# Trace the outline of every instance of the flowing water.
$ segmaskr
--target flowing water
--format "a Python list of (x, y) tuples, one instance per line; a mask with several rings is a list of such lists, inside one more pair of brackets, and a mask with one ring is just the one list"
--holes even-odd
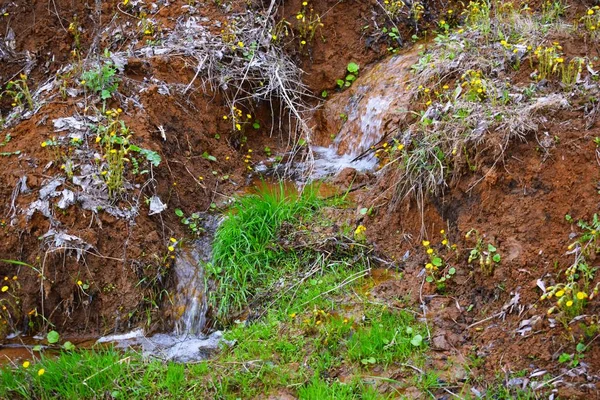
[(184, 362), (196, 361), (207, 358), (216, 350), (223, 339), (220, 331), (213, 332), (209, 335), (202, 334), (206, 324), (207, 302), (207, 296), (205, 284), (203, 265), (211, 260), (214, 235), (221, 221), (222, 217), (209, 214), (201, 214), (204, 233), (190, 245), (180, 251), (174, 265), (174, 271), (177, 281), (177, 287), (174, 299), (174, 306), (175, 324), (174, 331), (170, 333), (161, 333), (150, 336), (146, 336), (143, 330), (139, 329), (125, 334), (107, 336), (99, 339), (97, 343), (115, 343), (117, 347), (125, 348), (130, 347), (141, 347), (144, 355), (173, 361)]
[(406, 89), (411, 66), (416, 62), (418, 56), (415, 51), (390, 58), (380, 63), (360, 76), (350, 88), (328, 100), (322, 110), (322, 136), (315, 141), (321, 145), (312, 147), (315, 157), (312, 179), (319, 179), (336, 174), (343, 169), (352, 168), (362, 172), (374, 170), (377, 166), (378, 160), (370, 150), (383, 141), (395, 136), (401, 121), (405, 118), (410, 98)]

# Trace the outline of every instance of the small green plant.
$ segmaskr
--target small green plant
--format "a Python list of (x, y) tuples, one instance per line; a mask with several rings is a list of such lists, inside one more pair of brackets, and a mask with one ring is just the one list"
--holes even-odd
[[(97, 126), (97, 131), (96, 142), (101, 146), (104, 163), (100, 168), (100, 173), (107, 185), (110, 197), (113, 197), (121, 191), (123, 186), (125, 168), (126, 164), (131, 162), (131, 153), (138, 153), (144, 157), (153, 166), (158, 166), (161, 161), (160, 155), (153, 151), (141, 148), (131, 143), (132, 133), (125, 123), (120, 119), (121, 109), (110, 110), (105, 113), (107, 117), (106, 122)], [(139, 163), (136, 159), (133, 169), (139, 170)]]
[(173, 211), (181, 220), (180, 220), (183, 225), (187, 226), (193, 235), (199, 236), (206, 231), (202, 226), (201, 223), (203, 219), (198, 213), (193, 213), (187, 218), (184, 213), (181, 209), (178, 208)]
[(427, 274), (426, 281), (435, 285), (438, 292), (443, 292), (446, 290), (448, 281), (452, 279), (456, 273), (456, 268), (449, 264), (449, 260), (451, 255), (457, 256), (457, 250), (456, 245), (450, 245), (446, 231), (441, 229), (442, 240), (438, 249), (431, 246), (431, 242), (426, 240), (422, 242), (430, 262), (426, 262), (425, 269)]
[(21, 106), (25, 103), (30, 110), (34, 110), (34, 105), (32, 96), (29, 88), (27, 82), (27, 75), (23, 74), (19, 74), (19, 79), (9, 81), (7, 85), (4, 93), (12, 97), (13, 102), (11, 106)]
[(111, 62), (106, 62), (101, 66), (96, 68), (82, 73), (81, 78), (81, 84), (85, 86), (86, 88), (99, 95), (103, 102), (103, 113), (105, 112), (106, 104), (106, 100), (110, 99), (117, 90), (120, 79), (116, 76), (117, 71)]
[(495, 266), (501, 262), (501, 255), (497, 252), (497, 248), (490, 243), (484, 243), (484, 239), (476, 229), (471, 229), (465, 236), (466, 239), (472, 239), (475, 243), (475, 247), (471, 249), (469, 254), (468, 263), (471, 264), (477, 261), (479, 264), (482, 272), (492, 276)]
[(336, 82), (337, 84), (340, 89), (350, 87), (352, 84), (356, 79), (358, 75), (359, 69), (359, 65), (353, 62), (352, 62), (347, 65), (346, 71), (347, 69), (347, 74), (344, 80), (340, 79), (339, 78)]
[(558, 359), (559, 363), (568, 364), (572, 369), (578, 366), (585, 355), (584, 353), (587, 348), (585, 344), (580, 342), (576, 346), (576, 351), (574, 354), (564, 353), (561, 354)]

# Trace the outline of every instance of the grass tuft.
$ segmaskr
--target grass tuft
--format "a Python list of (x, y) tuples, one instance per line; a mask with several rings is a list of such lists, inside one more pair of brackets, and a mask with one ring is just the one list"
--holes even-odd
[(209, 278), (213, 278), (217, 283), (217, 290), (211, 293), (211, 302), (218, 316), (222, 318), (231, 312), (241, 310), (256, 292), (258, 288), (266, 286), (281, 274), (281, 265), (289, 255), (282, 249), (277, 240), (280, 227), (285, 222), (294, 225), (309, 217), (325, 202), (319, 199), (314, 188), (308, 187), (299, 195), (286, 193), (284, 186), (280, 185), (278, 190), (269, 190), (238, 198), (232, 207), (227, 218), (217, 231), (213, 247), (213, 263), (208, 266)]

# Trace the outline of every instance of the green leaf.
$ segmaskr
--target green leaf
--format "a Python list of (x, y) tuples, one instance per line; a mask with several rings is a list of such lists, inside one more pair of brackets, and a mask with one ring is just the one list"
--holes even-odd
[(253, 126), (253, 128), (257, 130), (260, 129), (260, 123), (258, 122), (254, 122), (252, 126)]
[(405, 332), (409, 335), (413, 333), (413, 328), (409, 326), (407, 326), (405, 331), (407, 331)]
[(361, 208), (359, 212), (362, 215), (366, 215), (368, 211), (368, 208)]
[(350, 74), (346, 76), (346, 81), (351, 82), (355, 81), (356, 80), (356, 76), (351, 74)]
[(74, 350), (76, 346), (72, 343), (72, 342), (68, 341), (63, 344), (63, 348), (68, 351), (70, 351)]
[(495, 252), (497, 251), (496, 246), (495, 248), (492, 244), (488, 244), (488, 251), (491, 252)]
[(53, 344), (58, 342), (60, 338), (60, 337), (59, 333), (53, 330), (47, 333), (47, 340), (49, 344)]
[(581, 342), (577, 344), (576, 349), (577, 352), (582, 353), (585, 351), (587, 346), (583, 343), (581, 343)]
[(328, 93), (327, 90), (323, 90), (321, 94), (321, 97), (326, 98), (328, 97)]
[(32, 350), (38, 352), (42, 351), (42, 346), (40, 345), (36, 345), (34, 346), (33, 346)]
[(156, 167), (160, 164), (161, 160), (161, 159), (160, 155), (156, 152), (146, 149), (142, 149), (138, 152), (145, 157), (147, 161), (155, 167)]
[(183, 217), (184, 215), (183, 211), (180, 209), (178, 208), (174, 210), (175, 215), (179, 217)]
[(335, 81), (337, 82), (335, 83), (340, 87), (338, 88), (342, 88), (344, 86), (345, 82), (344, 80), (339, 79)]
[(359, 65), (353, 62), (350, 62), (347, 67), (347, 71), (353, 74), (356, 74), (359, 70)]
[(111, 98), (111, 92), (105, 89), (104, 88), (101, 92), (101, 96), (102, 100), (105, 100)]
[(365, 365), (368, 364), (374, 364), (376, 363), (376, 359), (374, 357), (370, 357), (370, 358), (363, 359), (362, 358), (361, 363)]
[(566, 353), (562, 353), (559, 357), (558, 359), (559, 363), (563, 363), (568, 362), (570, 361), (572, 356), (571, 355)]
[(450, 275), (454, 275), (456, 273), (456, 269), (453, 267), (452, 267), (448, 270), (448, 274)]
[(432, 263), (433, 265), (438, 267), (442, 266), (443, 262), (442, 258), (436, 257), (434, 259), (433, 257)]
[(433, 278), (432, 276), (427, 276), (426, 279), (427, 282), (432, 283), (434, 279)]
[(418, 347), (422, 344), (423, 338), (421, 335), (417, 334), (412, 338), (411, 343), (413, 346)]
[(492, 258), (494, 262), (499, 263), (501, 261), (501, 257), (500, 254), (496, 253)]

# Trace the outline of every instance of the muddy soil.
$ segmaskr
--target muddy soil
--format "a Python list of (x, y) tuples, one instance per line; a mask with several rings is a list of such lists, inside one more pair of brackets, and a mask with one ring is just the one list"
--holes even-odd
[[(131, 129), (137, 144), (160, 153), (163, 162), (148, 176), (128, 176), (135, 195), (115, 201), (117, 206), (140, 208), (134, 221), (74, 206), (52, 210), (51, 219), (36, 211), (30, 216), (20, 211), (37, 199), (41, 188), (62, 172), (56, 155), (40, 144), (55, 137), (52, 120), (81, 113), (80, 98), (55, 98), (31, 117), (1, 131), (12, 138), (4, 146), (0, 172), (0, 259), (18, 260), (29, 265), (0, 264), (0, 280), (6, 277), (15, 293), (10, 318), (0, 321), (0, 339), (14, 329), (33, 334), (50, 322), (65, 335), (103, 335), (143, 326), (150, 331), (170, 329), (172, 324), (161, 310), (171, 296), (162, 291), (174, 288), (169, 240), (191, 235), (172, 211), (177, 208), (186, 213), (217, 210), (251, 181), (253, 165), (285, 150), (288, 137), (270, 134), (271, 108), (262, 103), (246, 110), (259, 116), (261, 128), (250, 132), (245, 144), (231, 128), (231, 123), (222, 118), (229, 112), (222, 93), (197, 86), (185, 95), (162, 93), (159, 85), (148, 83), (148, 77), (184, 85), (194, 81), (195, 67), (176, 57), (147, 61), (129, 58), (120, 90), (124, 96), (111, 100), (108, 107), (123, 108), (123, 120)], [(368, 186), (356, 193), (357, 207), (374, 207), (375, 214), (356, 218), (367, 227), (367, 236), (381, 252), (400, 263), (404, 274), (384, 278), (372, 289), (374, 294), (392, 302), (409, 296), (416, 305), (424, 303), (436, 332), (432, 347), (445, 357), (483, 357), (484, 363), (473, 370), (484, 378), (493, 378), (496, 372), (542, 369), (559, 373), (558, 354), (570, 350), (584, 334), (576, 323), (565, 338), (545, 315), (547, 307), (539, 302), (538, 279), (556, 277), (571, 259), (566, 253), (573, 227), (565, 221), (565, 214), (588, 220), (598, 210), (599, 154), (593, 138), (600, 137), (600, 125), (585, 122), (581, 109), (550, 115), (537, 134), (509, 147), (503, 164), (484, 156), (473, 161), (474, 171), (465, 175), (440, 198), (427, 200), (422, 213), (411, 200), (392, 210), (387, 206), (391, 196), (383, 180), (349, 171), (336, 182), (346, 185), (354, 181)], [(139, 21), (115, 4), (62, 0), (33, 2), (18, 0), (0, 4), (0, 33), (14, 32), (14, 41), (0, 63), (0, 78), (2, 85), (24, 72), (31, 87), (35, 87), (73, 60), (74, 38), (68, 27), (77, 15), (81, 49), (102, 48), (112, 41), (103, 35), (100, 44), (93, 41), (99, 29), (114, 18), (134, 25)], [(373, 25), (382, 18), (373, 2), (327, 0), (314, 5), (323, 23), (309, 52), (298, 51), (297, 44), (290, 44), (288, 50), (306, 72), (304, 81), (318, 98), (324, 90), (336, 94), (336, 79), (343, 78), (348, 62), (356, 62), (366, 69), (388, 56), (390, 44)], [(472, 228), (486, 234), (486, 239), (496, 244), (504, 260), (490, 275), (480, 273), (465, 265), (458, 269), (455, 285), (447, 296), (437, 295), (419, 273), (426, 258), (420, 242), (424, 239), (439, 242), (442, 228), (462, 250), (473, 246), (464, 236)], [(52, 248), (41, 237), (52, 229), (64, 230), (90, 245), (82, 254), (68, 247)], [(238, 1), (229, 10), (209, 2), (198, 6), (200, 16), (212, 22), (226, 20), (227, 13), (242, 12), (246, 2)], [(164, 29), (172, 28), (187, 2), (175, 1), (152, 15)], [(424, 17), (424, 30), (455, 4), (444, 7), (431, 0)], [(284, 1), (279, 11), (280, 16), (292, 21), (301, 7), (301, 0)], [(585, 355), (590, 371), (600, 371), (600, 347), (593, 345)], [(169, 207), (164, 213), (149, 215), (147, 200), (156, 195)], [(568, 55), (596, 54), (582, 44), (572, 40), (564, 45)], [(317, 119), (317, 136), (326, 144), (332, 120)], [(504, 318), (493, 317), (518, 293), (521, 306), (505, 313)], [(401, 26), (404, 48), (410, 47), (414, 26)], [(523, 334), (517, 332), (523, 320), (536, 319), (533, 329)], [(12, 109), (11, 100), (3, 97), (0, 108), (4, 117)], [(600, 310), (596, 301), (586, 311), (590, 323)], [(146, 83), (146, 89), (133, 100), (138, 83)], [(576, 3), (567, 12), (579, 12), (585, 5)], [(76, 87), (79, 76), (71, 76), (68, 85)], [(525, 71), (515, 79), (525, 81), (530, 73)]]

